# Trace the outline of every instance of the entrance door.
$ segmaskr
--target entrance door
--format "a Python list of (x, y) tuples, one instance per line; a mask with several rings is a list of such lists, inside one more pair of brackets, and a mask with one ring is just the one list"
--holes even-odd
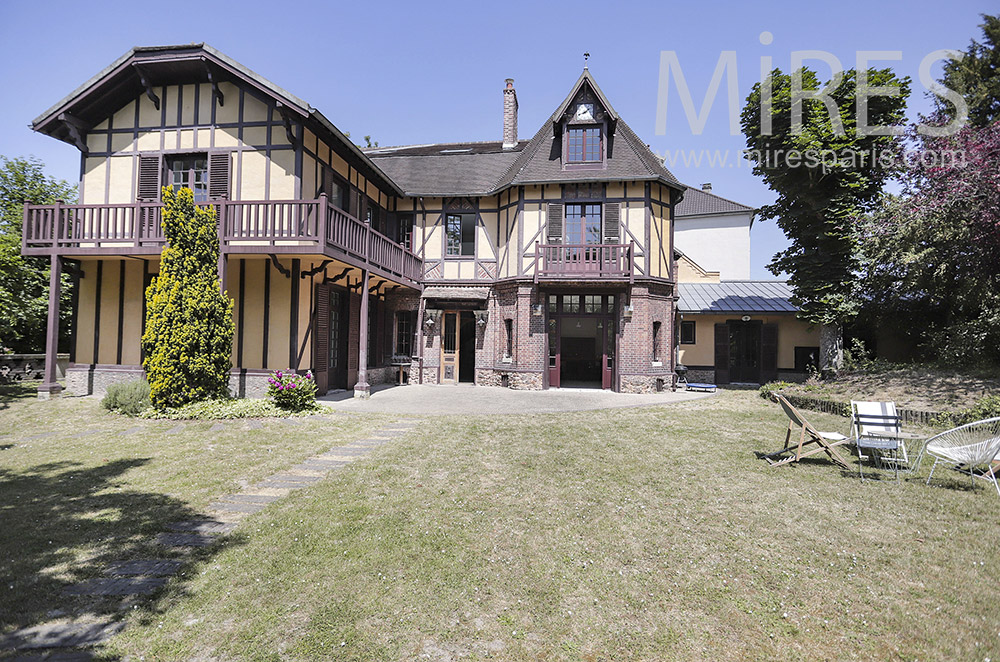
[(459, 317), (459, 329), (458, 374), (460, 382), (475, 383), (475, 377), (476, 320), (472, 311), (461, 311)]
[(452, 311), (445, 311), (442, 316), (443, 322), (441, 326), (442, 330), (441, 345), (441, 370), (440, 383), (445, 384), (457, 384), (459, 377), (459, 361), (460, 355), (459, 351), (460, 329), (458, 312)]
[(319, 285), (316, 290), (316, 300), (315, 335), (313, 369), (318, 392), (324, 393), (332, 389), (342, 389), (347, 387), (348, 319), (347, 294), (339, 289), (324, 285)]
[(761, 335), (761, 322), (729, 322), (729, 366), (731, 382), (760, 383)]
[(604, 346), (602, 362), (602, 389), (609, 389), (613, 388), (614, 352), (615, 344), (614, 319), (610, 317), (603, 321), (604, 339), (603, 337)]

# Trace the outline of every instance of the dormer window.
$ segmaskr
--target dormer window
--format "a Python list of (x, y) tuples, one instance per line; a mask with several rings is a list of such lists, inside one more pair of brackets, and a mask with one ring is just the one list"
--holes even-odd
[(602, 134), (601, 127), (594, 126), (588, 127), (578, 127), (572, 126), (567, 129), (567, 163), (600, 163), (602, 159)]

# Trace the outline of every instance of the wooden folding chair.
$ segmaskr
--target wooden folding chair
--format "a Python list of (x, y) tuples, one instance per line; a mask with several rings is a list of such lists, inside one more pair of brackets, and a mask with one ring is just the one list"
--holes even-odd
[[(783, 449), (763, 456), (771, 466), (778, 466), (798, 461), (805, 457), (824, 452), (836, 463), (849, 470), (848, 462), (834, 447), (847, 443), (849, 438), (838, 433), (817, 431), (783, 395), (775, 394), (775, 398), (789, 418), (789, 424)], [(797, 444), (793, 442), (793, 434), (799, 437)], [(776, 458), (787, 453), (792, 453), (787, 457), (780, 459)]]

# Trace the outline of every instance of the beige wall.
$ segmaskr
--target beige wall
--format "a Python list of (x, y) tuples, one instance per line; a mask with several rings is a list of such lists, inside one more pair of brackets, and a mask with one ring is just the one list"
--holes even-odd
[[(168, 155), (224, 149), (232, 152), (230, 191), (232, 199), (259, 200), (298, 198), (301, 187), (295, 169), (295, 150), (288, 140), (280, 115), (270, 109), (266, 100), (227, 81), (219, 84), (226, 103), (221, 107), (208, 84), (164, 86), (154, 88), (161, 100), (160, 110), (143, 94), (116, 110), (109, 119), (102, 122), (88, 133), (87, 142), (90, 154), (83, 159), (83, 174), (80, 188), (81, 202), (88, 204), (126, 203), (135, 201), (138, 172), (138, 155), (143, 152), (161, 152)], [(262, 126), (244, 126), (248, 123), (262, 123)], [(239, 114), (242, 105), (243, 122)]]
[[(819, 347), (819, 328), (796, 318), (793, 314), (780, 315), (751, 315), (751, 319), (761, 321), (765, 324), (778, 324), (778, 370), (794, 370), (794, 347), (799, 346)], [(716, 315), (684, 313), (683, 321), (696, 321), (696, 344), (679, 344), (679, 362), (688, 366), (714, 366), (714, 324), (742, 317), (740, 314)]]
[(720, 272), (710, 272), (703, 269), (700, 266), (685, 255), (683, 255), (677, 260), (678, 272), (678, 283), (699, 282), (709, 282), (716, 283), (720, 282)]

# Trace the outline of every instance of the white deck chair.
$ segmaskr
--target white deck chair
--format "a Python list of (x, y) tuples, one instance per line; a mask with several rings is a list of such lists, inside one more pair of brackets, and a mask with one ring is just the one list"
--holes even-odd
[[(974, 488), (976, 477), (992, 481), (999, 496), (1000, 490), (995, 473), (993, 464), (1000, 452), (1000, 416), (967, 424), (944, 432), (929, 439), (925, 448), (928, 455), (935, 457), (935, 461), (927, 480), (928, 485), (938, 463), (943, 462), (955, 465), (956, 469), (968, 472)], [(974, 471), (978, 467), (984, 467), (979, 475)]]

